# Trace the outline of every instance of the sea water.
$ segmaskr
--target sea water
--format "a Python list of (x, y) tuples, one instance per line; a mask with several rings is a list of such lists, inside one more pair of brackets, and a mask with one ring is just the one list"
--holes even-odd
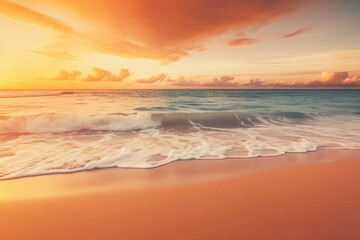
[(55, 173), (61, 173), (109, 167), (132, 168), (153, 168), (179, 160), (204, 159), (224, 159), (229, 157), (250, 158), (261, 156), (274, 156), (292, 152), (306, 152), (321, 149), (360, 149), (360, 90), (79, 90), (75, 91), (43, 90), (1, 90), (0, 95), (0, 179)]

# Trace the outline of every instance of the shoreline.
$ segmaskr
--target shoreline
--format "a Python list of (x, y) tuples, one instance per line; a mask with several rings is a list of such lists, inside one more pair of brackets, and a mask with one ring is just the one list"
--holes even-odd
[[(321, 151), (305, 156), (311, 163), (298, 166), (283, 166), (241, 175), (237, 172), (230, 174), (235, 166), (245, 166), (236, 161), (202, 160), (183, 161), (149, 171), (155, 173), (145, 176), (146, 171), (132, 171), (126, 174), (124, 169), (109, 169), (62, 175), (52, 175), (6, 181), (10, 187), (18, 187), (17, 192), (24, 191), (26, 182), (34, 188), (55, 187), (54, 182), (63, 183), (57, 190), (74, 187), (82, 190), (60, 195), (34, 198), (2, 199), (0, 203), (0, 239), (11, 239), (195, 239), (299, 239), (316, 240), (359, 239), (360, 233), (358, 226), (360, 219), (360, 191), (356, 183), (360, 182), (360, 162), (358, 151)], [(296, 160), (299, 154), (285, 156), (286, 161)], [(123, 183), (113, 183), (121, 179), (127, 181), (128, 187), (123, 187)], [(214, 172), (226, 173), (212, 178)], [(0, 190), (4, 189), (5, 180), (0, 185)], [(188, 182), (183, 182), (184, 177), (190, 178)], [(320, 157), (328, 157), (324, 163)], [(198, 179), (193, 176), (206, 176)], [(5, 193), (1, 191), (0, 196), (4, 197)]]
[(315, 164), (321, 164), (329, 162), (358, 159), (356, 156), (360, 156), (360, 150), (343, 150), (322, 149), (303, 153), (287, 153), (282, 155), (250, 158), (201, 159), (179, 160), (157, 167), (148, 169), (132, 168), (119, 168), (115, 167), (84, 170), (73, 172), (36, 175), (0, 180), (0, 201), (45, 198), (54, 198), (74, 195), (91, 190), (91, 192), (98, 192), (146, 188), (159, 188), (157, 187), (197, 184), (256, 174), (277, 169), (299, 167)]

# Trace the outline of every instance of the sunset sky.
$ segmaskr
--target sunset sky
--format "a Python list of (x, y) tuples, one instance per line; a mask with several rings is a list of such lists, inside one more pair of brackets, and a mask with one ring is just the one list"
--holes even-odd
[(106, 89), (153, 88), (267, 88), (345, 87), (354, 88), (360, 87), (360, 0), (292, 0), (105, 0), (0, 0), (0, 89), (79, 89), (102, 88)]

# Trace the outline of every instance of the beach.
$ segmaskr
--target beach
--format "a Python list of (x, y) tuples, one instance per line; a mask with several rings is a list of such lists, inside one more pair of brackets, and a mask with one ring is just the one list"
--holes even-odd
[(0, 240), (360, 240), (360, 31), (354, 31), (353, 23), (360, 22), (360, 0), (301, 1), (271, 0), (188, 0), (93, 0), (89, 1), (75, 0), (0, 0), (1, 35), (0, 40)]
[(7, 239), (308, 239), (360, 239), (360, 233), (360, 198), (359, 183), (360, 155), (358, 150), (321, 150), (316, 152), (287, 154), (271, 158), (256, 158), (261, 166), (262, 159), (280, 163), (265, 167), (253, 169), (245, 159), (201, 160), (180, 161), (154, 169), (107, 169), (68, 174), (49, 175), (0, 181), (0, 239)]

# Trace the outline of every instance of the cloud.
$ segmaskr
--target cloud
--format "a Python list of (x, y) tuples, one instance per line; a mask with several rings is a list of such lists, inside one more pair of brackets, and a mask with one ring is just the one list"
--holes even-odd
[(96, 81), (121, 81), (131, 75), (131, 74), (128, 69), (121, 69), (118, 75), (115, 75), (109, 71), (99, 68), (95, 67), (93, 69), (93, 73), (89, 74), (88, 74), (86, 78), (82, 79), (83, 81), (87, 81), (91, 82)]
[(349, 73), (345, 71), (341, 72), (331, 72), (323, 71), (318, 78), (292, 82), (294, 83), (278, 82), (271, 85), (274, 87), (280, 87), (285, 88), (283, 87), (294, 88), (343, 88), (360, 87), (360, 76), (349, 76)]
[[(360, 76), (351, 76), (347, 71), (339, 72), (327, 72), (323, 71), (317, 78), (301, 80), (292, 82), (281, 80), (273, 82), (274, 81), (264, 81), (258, 78), (251, 79), (247, 81), (240, 80), (232, 76), (226, 75), (209, 79), (188, 78), (181, 76), (174, 78), (165, 74), (159, 74), (148, 78), (135, 80), (138, 85), (139, 86), (143, 85), (161, 87), (180, 88), (192, 88), (196, 89), (200, 88), (233, 89), (248, 89), (291, 88), (360, 88)], [(100, 68), (94, 67), (92, 73), (85, 75), (79, 71), (61, 71), (58, 76), (47, 79), (57, 81), (72, 81), (95, 82), (121, 82), (132, 74), (128, 69), (121, 69), (118, 74), (114, 74), (109, 71)]]
[(228, 43), (229, 46), (233, 47), (249, 45), (254, 44), (259, 42), (261, 41), (257, 39), (243, 38), (237, 38), (230, 40)]
[(169, 80), (170, 85), (173, 86), (179, 87), (183, 87), (210, 88), (236, 88), (234, 89), (243, 88), (264, 88), (269, 87), (267, 83), (259, 79), (252, 79), (247, 82), (236, 80), (236, 78), (231, 76), (223, 76), (209, 80), (205, 81), (190, 79), (186, 79), (186, 78), (182, 76), (176, 79)]
[(174, 79), (169, 79), (168, 81), (171, 86), (182, 87), (188, 87), (199, 86), (203, 86), (201, 81), (197, 80), (189, 79), (187, 79), (183, 76), (179, 76), (178, 78)]
[(193, 79), (187, 79), (182, 76), (176, 79), (169, 79), (169, 85), (177, 87), (183, 87), (206, 88), (206, 87), (213, 88), (231, 88), (240, 89), (275, 88), (345, 88), (360, 87), (360, 76), (349, 76), (349, 72), (322, 72), (318, 78), (298, 81), (293, 82), (283, 81), (269, 82), (258, 79), (251, 79), (246, 82), (237, 80), (233, 77), (229, 76), (223, 76), (218, 78), (214, 78), (210, 80), (204, 81)]
[(101, 82), (106, 81), (115, 82), (119, 82), (130, 76), (131, 74), (129, 70), (124, 68), (120, 69), (119, 73), (118, 74), (114, 74), (109, 71), (96, 67), (94, 67), (91, 73), (84, 77), (80, 77), (83, 75), (80, 71), (61, 71), (59, 75), (55, 77), (51, 78), (49, 78), (49, 80), (62, 81), (77, 81), (96, 82)]
[(290, 33), (286, 34), (279, 35), (281, 36), (279, 37), (285, 39), (295, 37), (302, 34), (307, 32), (311, 30), (311, 28), (309, 27), (305, 27), (307, 28), (302, 28)]
[(353, 77), (349, 77), (344, 80), (343, 81), (344, 84), (353, 84), (360, 85), (360, 76), (351, 76)]
[(343, 81), (349, 77), (349, 76), (348, 72), (328, 72), (324, 71), (321, 73), (320, 80), (321, 82), (330, 84), (334, 84), (343, 83)]
[(152, 84), (160, 82), (163, 82), (168, 76), (164, 74), (158, 74), (160, 75), (153, 76), (149, 78), (145, 79), (140, 79), (136, 80), (137, 83), (144, 84)]
[(23, 21), (28, 22), (46, 27), (58, 32), (65, 33), (73, 33), (73, 29), (71, 27), (60, 21), (47, 15), (43, 14), (26, 7), (19, 4), (15, 3), (5, 0), (0, 0), (0, 14), (7, 16), (7, 17)]
[(214, 87), (234, 87), (238, 86), (239, 83), (238, 82), (234, 82), (235, 78), (231, 76), (222, 76), (218, 78), (215, 78), (205, 83), (205, 86)]
[(250, 88), (257, 88), (265, 86), (266, 84), (265, 82), (259, 79), (252, 79), (247, 83), (242, 85)]
[[(50, 0), (45, 3), (66, 11), (70, 14), (74, 14), (83, 22), (88, 24), (88, 28), (81, 33), (74, 33), (73, 29), (65, 24), (51, 17), (14, 3), (4, 0), (0, 0), (3, 5), (0, 12), (10, 17), (44, 26), (62, 33), (70, 33), (88, 39), (92, 48), (100, 52), (131, 58), (144, 58), (157, 59), (164, 63), (168, 63), (190, 55), (190, 52), (204, 50), (206, 40), (230, 30), (243, 30), (264, 25), (299, 8), (311, 0), (296, 0), (292, 1), (284, 0), (254, 0), (250, 1), (228, 0), (219, 1), (199, 0), (174, 0), (170, 1), (156, 0), (92, 0), (90, 5), (86, 0)], [(245, 40), (235, 39), (232, 46), (245, 44)]]
[(341, 72), (328, 72), (324, 71), (324, 73), (323, 71), (318, 79), (309, 80), (302, 82), (297, 82), (293, 85), (297, 86), (316, 87), (352, 87), (352, 86), (356, 87), (356, 86), (360, 87), (360, 76), (352, 76), (350, 77), (348, 72), (345, 71)]
[(241, 83), (237, 82), (234, 77), (228, 76), (222, 76), (218, 78), (214, 78), (210, 80), (206, 81), (203, 81), (191, 79), (186, 79), (185, 77), (181, 76), (179, 78), (175, 79), (169, 79), (169, 81), (170, 85), (180, 87), (210, 87), (212, 88), (217, 87), (222, 88), (237, 87), (241, 86)]
[(61, 81), (71, 81), (78, 80), (78, 78), (83, 74), (79, 71), (71, 71), (71, 72), (63, 70), (64, 71), (61, 71), (59, 75), (55, 77), (51, 78), (50, 79), (50, 80)]

